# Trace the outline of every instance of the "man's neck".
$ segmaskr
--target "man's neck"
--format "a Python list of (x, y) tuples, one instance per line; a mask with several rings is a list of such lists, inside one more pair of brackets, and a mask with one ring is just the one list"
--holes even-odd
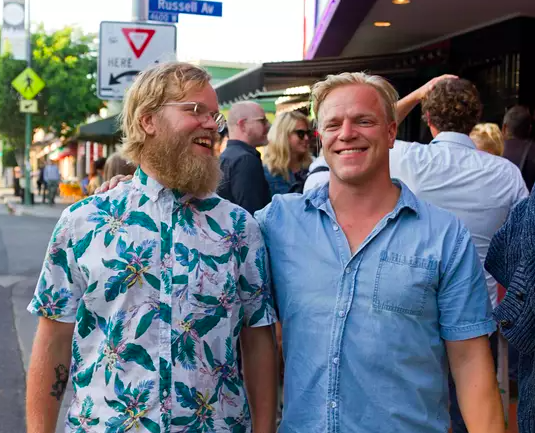
[(329, 188), (329, 196), (338, 222), (347, 239), (352, 254), (356, 253), (360, 246), (382, 219), (395, 208), (400, 195), (400, 190), (392, 182), (387, 172), (388, 177), (373, 180), (362, 185), (352, 185), (342, 184), (332, 173)]
[(255, 146), (250, 143), (247, 137), (236, 135), (238, 136), (230, 135), (229, 138), (229, 140), (235, 140), (240, 141), (244, 143), (253, 148), (255, 148)]
[(400, 196), (400, 189), (392, 183), (390, 177), (378, 180), (375, 180), (358, 185), (350, 185), (342, 183), (331, 174), (331, 179), (329, 185), (329, 196), (333, 209), (337, 215), (352, 215), (360, 219), (373, 218), (379, 215), (382, 217), (394, 209)]

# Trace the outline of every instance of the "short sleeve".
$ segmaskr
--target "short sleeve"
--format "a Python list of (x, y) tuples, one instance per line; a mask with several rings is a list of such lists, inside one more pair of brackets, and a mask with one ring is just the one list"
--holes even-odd
[(446, 340), (453, 341), (465, 340), (486, 335), (495, 331), (496, 325), (492, 318), (492, 308), (488, 293), (482, 266), (469, 232), (466, 228), (462, 228), (452, 248), (451, 254), (446, 254), (447, 266), (440, 279), (438, 297), (439, 319), (441, 337)]
[(240, 275), (238, 283), (238, 293), (244, 307), (244, 315), (245, 325), (249, 327), (258, 327), (271, 325), (277, 321), (272, 293), (270, 271), (266, 249), (258, 223), (248, 216), (246, 228), (247, 238), (247, 246), (248, 250), (245, 259), (240, 267)]
[(73, 245), (70, 230), (70, 215), (67, 209), (63, 214), (56, 226), (49, 244), (43, 266), (33, 298), (27, 308), (33, 314), (66, 323), (74, 323), (79, 302), (82, 296), (83, 281), (74, 256)]

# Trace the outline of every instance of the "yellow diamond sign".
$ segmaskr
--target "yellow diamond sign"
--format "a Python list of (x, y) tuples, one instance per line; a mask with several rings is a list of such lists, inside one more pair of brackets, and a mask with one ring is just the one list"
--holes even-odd
[(45, 86), (44, 81), (30, 68), (26, 68), (23, 72), (16, 77), (12, 82), (12, 86), (26, 99), (30, 100), (34, 98)]

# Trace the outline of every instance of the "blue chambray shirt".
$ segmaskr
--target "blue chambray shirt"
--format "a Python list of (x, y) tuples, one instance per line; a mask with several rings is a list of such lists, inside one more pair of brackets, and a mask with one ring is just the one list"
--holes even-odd
[(284, 411), (279, 432), (382, 433), (386, 432), (443, 433), (449, 427), (447, 378), (448, 363), (444, 340), (463, 340), (485, 335), (495, 330), (482, 267), (469, 233), (460, 221), (450, 213), (420, 200), (402, 183), (395, 181), (401, 189), (400, 198), (394, 210), (383, 218), (353, 255), (328, 198), (328, 184), (301, 195), (294, 194), (275, 196), (272, 203), (255, 215), (263, 232), (270, 256), (275, 294), (283, 329), (283, 347), (285, 362)]

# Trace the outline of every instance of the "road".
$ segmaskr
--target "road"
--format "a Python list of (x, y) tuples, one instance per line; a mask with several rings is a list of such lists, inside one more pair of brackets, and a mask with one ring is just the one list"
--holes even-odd
[[(26, 307), (30, 301), (35, 287), (49, 240), (57, 218), (46, 218), (31, 216), (18, 216), (0, 215), (0, 292), (3, 296), (3, 302), (0, 302), (0, 406), (0, 433), (25, 432), (25, 374), (31, 351), (31, 347), (38, 320), (26, 311)], [(60, 421), (58, 431), (59, 433), (64, 422)]]

